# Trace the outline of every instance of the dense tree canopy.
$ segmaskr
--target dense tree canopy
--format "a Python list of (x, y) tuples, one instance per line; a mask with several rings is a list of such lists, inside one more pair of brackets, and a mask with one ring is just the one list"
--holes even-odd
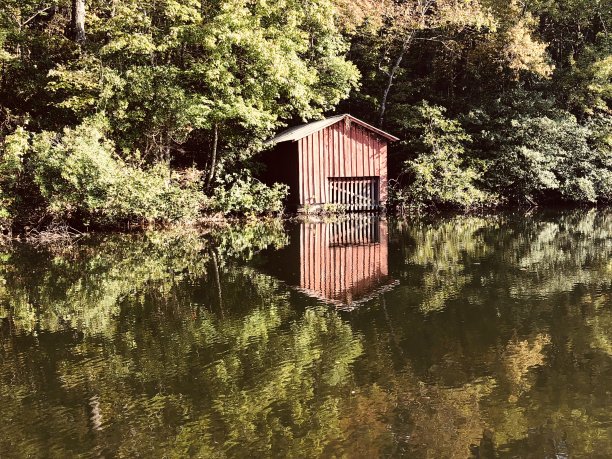
[[(213, 198), (200, 200), (200, 209), (261, 213), (260, 201), (272, 210), (278, 210), (282, 189), (268, 191), (251, 178), (263, 141), (281, 126), (322, 117), (342, 109), (398, 134), (403, 140), (391, 153), (391, 174), (403, 203), (408, 192), (411, 204), (469, 207), (503, 203), (577, 202), (582, 203), (610, 202), (612, 185), (611, 145), (612, 43), (609, 32), (612, 7), (604, 0), (539, 0), (531, 2), (488, 0), (313, 0), (303, 1), (225, 0), (103, 1), (63, 0), (27, 1), (0, 0), (0, 170), (0, 215), (5, 229), (58, 219), (113, 221), (128, 219), (169, 220), (193, 217), (192, 207), (166, 202), (141, 215), (132, 209), (110, 216), (102, 203), (76, 207), (70, 212), (56, 213), (40, 182), (51, 180), (79, 181), (68, 168), (55, 168), (56, 178), (40, 178), (40, 164), (54, 154), (70, 156), (74, 150), (52, 146), (71, 139), (89, 152), (82, 157), (83, 162), (100, 152), (111, 169), (143, 170), (142, 174), (160, 174), (180, 190), (166, 199), (199, 190)], [(451, 163), (456, 174), (425, 177), (416, 165), (429, 163), (433, 151), (421, 148), (433, 134), (414, 114), (424, 105), (449, 120), (443, 141), (461, 150), (460, 159), (437, 157), (441, 164)], [(118, 186), (104, 192), (111, 200), (132, 192)], [(426, 180), (432, 188), (423, 195), (415, 192)], [(466, 186), (474, 189), (466, 200)]]

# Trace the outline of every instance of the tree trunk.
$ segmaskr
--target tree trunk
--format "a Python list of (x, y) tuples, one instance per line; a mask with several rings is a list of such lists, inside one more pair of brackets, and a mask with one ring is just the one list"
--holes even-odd
[(206, 183), (207, 189), (211, 186), (215, 177), (215, 172), (217, 160), (218, 140), (218, 124), (215, 123), (213, 133), (213, 142), (211, 156), (209, 171)]
[(394, 80), (399, 69), (404, 56), (411, 43), (414, 34), (410, 33), (404, 40), (398, 56), (389, 74), (389, 77), (384, 91), (380, 109), (379, 114), (378, 126), (382, 127), (384, 119), (388, 97), (392, 86), (393, 86)]
[(72, 37), (75, 42), (79, 43), (83, 43), (86, 39), (85, 30), (85, 0), (72, 0), (72, 10), (71, 27)]

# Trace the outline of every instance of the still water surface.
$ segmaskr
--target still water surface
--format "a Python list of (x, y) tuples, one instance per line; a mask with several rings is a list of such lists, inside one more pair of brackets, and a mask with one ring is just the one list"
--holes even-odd
[(612, 457), (612, 211), (573, 211), (567, 212), (387, 222), (364, 218), (339, 223), (249, 223), (241, 227), (94, 237), (73, 244), (35, 245), (21, 244), (0, 248), (0, 457), (426, 457), (430, 458), (507, 457)]

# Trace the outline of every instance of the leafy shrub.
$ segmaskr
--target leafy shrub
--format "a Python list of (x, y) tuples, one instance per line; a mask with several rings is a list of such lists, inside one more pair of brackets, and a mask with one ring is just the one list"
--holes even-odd
[(21, 180), (24, 173), (23, 160), (24, 153), (27, 149), (28, 143), (28, 133), (22, 128), (17, 128), (13, 135), (6, 138), (0, 149), (0, 228), (3, 232), (11, 230), (12, 224), (15, 217), (16, 208), (21, 206), (21, 195), (28, 195), (23, 188)]
[(491, 164), (486, 175), (486, 180), (491, 188), (515, 201), (539, 202), (549, 199), (580, 203), (593, 203), (610, 200), (612, 165), (612, 154), (609, 147), (603, 142), (597, 141), (594, 129), (579, 124), (574, 116), (565, 112), (512, 116), (503, 127), (485, 134), (491, 138), (496, 154), (491, 160)]
[(465, 152), (464, 144), (471, 140), (458, 121), (446, 118), (442, 107), (431, 106), (424, 101), (416, 110), (415, 116), (407, 122), (412, 123), (412, 129), (419, 133), (419, 139), (415, 146), (419, 153), (417, 157), (404, 163), (403, 172), (411, 179), (407, 188), (395, 188), (392, 198), (396, 203), (413, 206), (447, 206), (467, 209), (471, 207), (494, 201), (491, 196), (478, 189), (476, 183), (481, 177), (481, 172), (464, 160)]
[(282, 213), (283, 209), (283, 202), (288, 193), (288, 185), (276, 183), (272, 186), (268, 186), (250, 176), (241, 177), (229, 176), (227, 185), (222, 184), (215, 188), (212, 198), (209, 204), (211, 210), (221, 212), (226, 215), (235, 214), (258, 215), (267, 214)]
[[(167, 163), (156, 163), (149, 167), (138, 164), (130, 164), (116, 155), (114, 143), (106, 138), (104, 118), (98, 117), (87, 121), (74, 128), (66, 128), (60, 133), (46, 132), (31, 134), (21, 128), (6, 138), (0, 158), (0, 170), (10, 170), (11, 174), (0, 182), (1, 197), (5, 212), (14, 216), (24, 211), (19, 202), (36, 202), (38, 213), (59, 220), (88, 224), (108, 225), (126, 221), (176, 221), (198, 217), (203, 198), (200, 189), (200, 177), (197, 171), (178, 172), (172, 171)], [(20, 196), (25, 189), (37, 196)]]
[(547, 98), (540, 93), (515, 90), (494, 101), (484, 110), (478, 109), (472, 110), (462, 120), (474, 139), (471, 155), (488, 165), (482, 179), (485, 187), (515, 203), (539, 204), (545, 202), (587, 203), (610, 202), (612, 185), (612, 125), (608, 116), (596, 115), (579, 122), (574, 115), (555, 107), (555, 100)]

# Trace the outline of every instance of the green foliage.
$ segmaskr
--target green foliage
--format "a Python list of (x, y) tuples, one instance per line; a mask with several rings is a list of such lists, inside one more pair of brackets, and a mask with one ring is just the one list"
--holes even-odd
[(609, 117), (612, 104), (612, 37), (602, 33), (597, 38), (593, 44), (587, 45), (582, 53), (575, 58), (570, 58), (570, 67), (560, 72), (560, 84), (561, 88), (560, 97), (568, 108), (574, 110), (580, 114), (592, 115), (596, 113), (607, 113)]
[(480, 158), (489, 164), (484, 179), (489, 188), (515, 202), (527, 202), (532, 204), (551, 199), (568, 202), (587, 203), (605, 202), (610, 200), (610, 178), (612, 171), (612, 150), (609, 143), (609, 117), (596, 118), (588, 125), (581, 125), (574, 116), (562, 110), (552, 108), (550, 103), (528, 94), (516, 94), (490, 108), (488, 114), (473, 112), (467, 119), (468, 123), (475, 123), (469, 128), (475, 130), (474, 136), (477, 140)]
[[(265, 139), (273, 129), (292, 117), (307, 119), (317, 118), (347, 96), (357, 83), (358, 71), (345, 57), (347, 44), (338, 32), (330, 0), (269, 2), (261, 0), (246, 3), (242, 0), (147, 2), (121, 0), (113, 2), (93, 2), (86, 5), (87, 41), (76, 50), (60, 28), (69, 20), (70, 8), (54, 8), (52, 17), (37, 14), (25, 28), (13, 27), (26, 17), (32, 17), (41, 6), (34, 2), (12, 3), (1, 16), (6, 20), (5, 40), (0, 41), (7, 55), (15, 56), (2, 71), (5, 78), (24, 77), (20, 85), (1, 85), (0, 100), (19, 112), (26, 108), (18, 102), (41, 92), (46, 96), (32, 103), (32, 109), (43, 113), (53, 111), (59, 123), (36, 118), (37, 125), (56, 131), (66, 123), (105, 110), (108, 115), (113, 139), (121, 149), (140, 149), (144, 155), (159, 159), (180, 153), (188, 142), (191, 151), (204, 152), (208, 158), (214, 149), (210, 138), (215, 127), (220, 131), (219, 163), (232, 162), (256, 151), (257, 143)], [(44, 59), (37, 57), (25, 58), (24, 50), (36, 50), (40, 45), (48, 51)], [(200, 165), (215, 168), (206, 158), (200, 158)]]
[[(28, 130), (38, 133), (31, 140), (33, 154), (40, 156), (37, 182), (54, 213), (69, 214), (77, 219), (95, 217), (108, 221), (120, 219), (172, 219), (193, 212), (192, 186), (182, 177), (161, 163), (180, 168), (191, 165), (202, 171), (208, 189), (228, 174), (243, 174), (243, 163), (260, 150), (263, 141), (289, 120), (319, 119), (355, 89), (360, 73), (345, 57), (349, 46), (337, 27), (333, 3), (329, 0), (268, 2), (264, 0), (138, 2), (129, 0), (87, 2), (85, 19), (86, 41), (75, 44), (66, 32), (72, 13), (68, 3), (2, 0), (0, 14), (0, 139), (14, 131), (6, 116), (29, 122)], [(283, 191), (276, 187), (270, 196), (250, 182), (242, 187), (243, 191), (254, 190), (265, 202), (239, 205), (240, 196), (230, 196), (220, 205), (226, 212), (278, 212), (277, 199)], [(54, 177), (62, 174), (57, 159), (82, 140), (84, 151), (72, 155), (79, 171), (63, 171), (74, 178), (61, 185)], [(104, 112), (108, 123), (103, 139), (77, 132), (83, 121)], [(6, 218), (12, 197), (4, 192), (0, 197), (0, 215)], [(123, 176), (130, 176), (133, 188), (115, 183)], [(132, 155), (138, 151), (143, 163), (134, 167)], [(179, 189), (186, 191), (182, 204), (177, 203)], [(117, 196), (116, 202), (109, 202), (109, 195)]]
[[(76, 43), (67, 31), (72, 18), (69, 1), (0, 0), (0, 143), (12, 142), (19, 153), (2, 153), (0, 185), (0, 224), (3, 229), (36, 222), (47, 213), (81, 221), (170, 220), (194, 216), (198, 173), (207, 191), (224, 182), (210, 202), (213, 209), (227, 214), (277, 212), (282, 189), (267, 191), (247, 178), (230, 187), (233, 177), (252, 174), (250, 159), (262, 149), (262, 142), (281, 126), (318, 118), (344, 109), (401, 137), (406, 141), (391, 148), (390, 175), (402, 184), (392, 191), (397, 202), (464, 208), (503, 202), (610, 202), (609, 140), (611, 108), (610, 8), (604, 0), (464, 1), (284, 0), (195, 0), (86, 2), (85, 41)], [(444, 115), (431, 113), (434, 124), (416, 120), (412, 108), (423, 99), (448, 110)], [(87, 120), (105, 112), (107, 121), (102, 137), (77, 132)], [(474, 142), (470, 144), (454, 120), (461, 122)], [(57, 161), (71, 148), (73, 163)], [(35, 134), (17, 133), (18, 125)], [(63, 170), (69, 178), (57, 181)]]
[[(197, 171), (187, 171), (181, 174), (171, 170), (167, 164), (159, 162), (150, 166), (142, 166), (128, 163), (116, 155), (114, 144), (107, 138), (104, 118), (89, 119), (75, 128), (66, 128), (60, 133), (47, 132), (33, 133), (20, 129), (6, 138), (0, 164), (3, 170), (13, 170), (0, 184), (3, 194), (12, 198), (8, 205), (9, 213), (14, 217), (24, 210), (18, 204), (26, 201), (37, 205), (35, 213), (62, 221), (103, 225), (126, 221), (166, 222), (196, 218), (199, 214), (202, 198)], [(22, 196), (19, 190), (27, 190), (37, 196)]]
[(418, 141), (411, 145), (418, 154), (415, 159), (407, 160), (404, 165), (404, 173), (409, 175), (410, 183), (405, 190), (399, 190), (396, 199), (404, 204), (432, 206), (449, 206), (468, 209), (491, 201), (491, 197), (477, 188), (476, 183), (481, 177), (479, 170), (465, 162), (465, 144), (471, 140), (457, 121), (448, 119), (444, 114), (444, 108), (430, 105), (426, 101), (415, 108), (414, 117), (407, 122), (409, 127), (419, 134)]
[(0, 229), (8, 229), (11, 223), (12, 211), (15, 207), (17, 198), (16, 191), (20, 176), (23, 171), (23, 152), (27, 149), (28, 134), (20, 127), (16, 132), (5, 141), (3, 150), (0, 150)]
[(289, 243), (289, 239), (284, 227), (281, 219), (280, 218), (260, 220), (250, 219), (239, 226), (231, 224), (221, 230), (217, 230), (212, 232), (211, 238), (220, 257), (219, 263), (222, 265), (239, 260), (244, 262), (249, 260), (258, 252), (266, 248), (281, 249)]
[(228, 176), (229, 184), (221, 184), (214, 189), (213, 195), (209, 203), (209, 208), (214, 211), (221, 212), (226, 215), (234, 214), (245, 215), (279, 214), (283, 212), (283, 202), (288, 193), (288, 189), (287, 185), (276, 183), (272, 186), (268, 186), (248, 175), (244, 177), (238, 177)]

